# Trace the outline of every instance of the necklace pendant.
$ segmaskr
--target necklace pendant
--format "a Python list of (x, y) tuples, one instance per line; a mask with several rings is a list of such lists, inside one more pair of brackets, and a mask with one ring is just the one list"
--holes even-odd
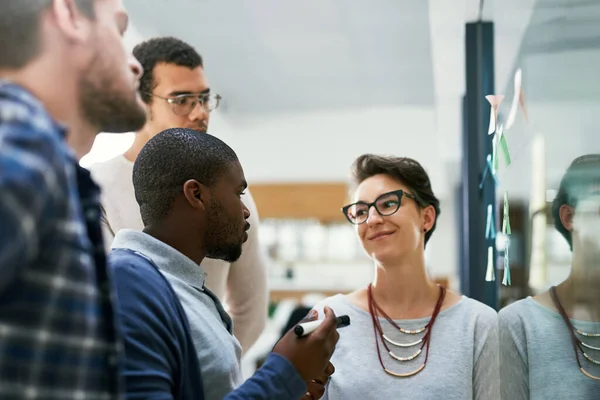
[(578, 329), (576, 329), (576, 332), (582, 336), (587, 337), (596, 338), (600, 337), (600, 333), (595, 333), (585, 332)]
[(405, 348), (412, 347), (413, 347), (422, 343), (423, 339), (422, 338), (414, 342), (410, 343), (402, 343), (396, 342), (390, 339), (384, 334), (385, 335), (382, 335), (385, 341), (397, 347)]
[(591, 379), (595, 380), (596, 381), (600, 381), (600, 376), (595, 376), (586, 371), (583, 367), (580, 367), (580, 371), (586, 376)]
[(384, 367), (384, 371), (388, 374), (395, 377), (402, 378), (407, 378), (415, 375), (419, 373), (425, 368), (425, 364), (422, 364), (417, 370), (407, 373), (402, 374), (400, 373), (396, 373)]
[(595, 364), (600, 365), (600, 361), (594, 359), (586, 353), (584, 352), (582, 352), (584, 357), (589, 361)]
[(588, 349), (596, 351), (600, 351), (600, 347), (593, 346), (586, 343), (580, 340), (579, 342), (581, 345), (582, 346)]
[(399, 327), (400, 332), (406, 334), (413, 335), (423, 333), (427, 327), (426, 326), (415, 330), (409, 330)]
[(396, 355), (391, 351), (388, 352), (389, 355), (394, 359), (401, 362), (407, 362), (413, 360), (419, 356), (422, 352), (422, 349), (419, 349), (416, 353), (410, 356), (406, 357), (401, 357)]

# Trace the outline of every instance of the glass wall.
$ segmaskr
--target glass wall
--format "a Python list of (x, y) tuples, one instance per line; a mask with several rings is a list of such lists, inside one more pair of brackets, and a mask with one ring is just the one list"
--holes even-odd
[[(600, 315), (600, 197), (600, 136), (597, 131), (600, 108), (600, 1), (540, 0), (529, 10), (521, 10), (530, 18), (517, 50), (502, 42), (507, 37), (497, 36), (496, 71), (499, 92), (505, 96), (499, 108), (498, 120), (506, 128), (509, 123), (511, 105), (515, 96), (520, 102), (514, 125), (503, 132), (511, 156), (508, 166), (500, 149), (498, 176), (499, 230), (503, 221), (504, 194), (508, 197), (511, 232), (498, 238), (500, 249), (508, 239), (511, 286), (502, 285), (500, 292), (500, 331), (504, 398), (559, 399), (600, 399)], [(511, 31), (511, 20), (502, 14), (515, 11), (503, 6), (504, 2), (495, 2), (494, 13), (497, 32)], [(497, 279), (504, 279), (504, 259), (499, 259), (496, 272)], [(507, 59), (516, 60), (510, 67)]]

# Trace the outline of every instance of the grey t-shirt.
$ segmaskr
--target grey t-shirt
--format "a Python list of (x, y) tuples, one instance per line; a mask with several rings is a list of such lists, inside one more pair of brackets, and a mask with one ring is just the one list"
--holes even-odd
[[(504, 308), (499, 313), (499, 321), (501, 356), (501, 385), (502, 399), (509, 400), (581, 400), (600, 399), (600, 381), (595, 381), (583, 375), (578, 367), (568, 328), (559, 314), (541, 305), (529, 296)], [(600, 323), (572, 320), (574, 326), (582, 331), (600, 333)], [(595, 365), (584, 358), (580, 352), (580, 359), (583, 367), (589, 372), (597, 376), (600, 376), (600, 365)], [(600, 347), (600, 338), (585, 338), (585, 342), (596, 347)], [(588, 350), (589, 356), (600, 361), (600, 351)]]
[[(493, 309), (477, 301), (464, 297), (455, 305), (440, 312), (433, 327), (428, 361), (425, 369), (418, 374), (408, 378), (393, 377), (383, 371), (378, 358), (371, 315), (355, 305), (344, 295), (337, 295), (325, 300), (316, 307), (320, 314), (326, 304), (338, 315), (348, 314), (351, 320), (350, 326), (339, 329), (340, 339), (331, 361), (337, 369), (327, 385), (324, 399), (329, 400), (433, 399), (456, 400), (499, 400), (498, 330), (497, 313)], [(410, 362), (399, 362), (390, 357), (380, 343), (381, 353), (385, 367), (394, 372), (405, 373), (416, 369), (423, 363), (425, 352)], [(383, 331), (391, 340), (403, 343), (413, 342), (423, 335), (404, 335), (383, 318), (379, 318)], [(427, 324), (429, 318), (394, 321), (401, 327), (407, 329), (418, 329)], [(394, 354), (404, 357), (414, 354), (419, 346), (403, 349), (388, 344)]]

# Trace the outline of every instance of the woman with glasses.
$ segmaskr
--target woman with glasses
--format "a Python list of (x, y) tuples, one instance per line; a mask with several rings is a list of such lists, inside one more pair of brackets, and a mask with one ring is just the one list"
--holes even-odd
[(534, 296), (517, 301), (499, 311), (499, 329), (501, 357), (501, 391), (503, 400), (524, 399), (538, 400), (551, 399), (588, 400), (600, 398), (600, 154), (588, 154), (575, 159), (562, 177), (557, 194), (551, 205), (555, 228), (565, 239), (572, 253), (569, 276), (565, 280)]
[(340, 338), (332, 360), (336, 370), (327, 385), (325, 400), (363, 399), (499, 399), (497, 312), (485, 305), (439, 286), (428, 276), (424, 258), (425, 247), (434, 232), (440, 211), (439, 201), (434, 195), (428, 175), (418, 162), (409, 158), (387, 157), (367, 154), (359, 157), (353, 166), (355, 188), (353, 202), (342, 209), (349, 222), (355, 225), (357, 235), (364, 249), (373, 261), (374, 273), (372, 282), (365, 287), (347, 295), (338, 294), (325, 300), (316, 307), (321, 314), (323, 306), (329, 306), (339, 315), (348, 314), (351, 321), (350, 326), (339, 330)]

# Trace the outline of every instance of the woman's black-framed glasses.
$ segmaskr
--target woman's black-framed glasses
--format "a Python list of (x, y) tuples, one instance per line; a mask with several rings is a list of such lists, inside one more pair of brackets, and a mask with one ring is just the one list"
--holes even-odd
[(342, 208), (342, 212), (351, 224), (359, 225), (367, 221), (369, 214), (370, 207), (375, 207), (375, 210), (382, 216), (390, 216), (397, 212), (401, 205), (402, 197), (404, 196), (413, 200), (418, 204), (421, 205), (421, 203), (416, 196), (405, 192), (402, 190), (396, 190), (380, 195), (374, 202), (370, 203), (360, 201), (348, 205)]
[(172, 111), (179, 116), (188, 116), (195, 108), (199, 104), (209, 112), (214, 111), (219, 105), (222, 98), (219, 94), (212, 93), (204, 94), (183, 94), (171, 97), (164, 97), (151, 93), (149, 93), (153, 96), (166, 101), (172, 106)]

